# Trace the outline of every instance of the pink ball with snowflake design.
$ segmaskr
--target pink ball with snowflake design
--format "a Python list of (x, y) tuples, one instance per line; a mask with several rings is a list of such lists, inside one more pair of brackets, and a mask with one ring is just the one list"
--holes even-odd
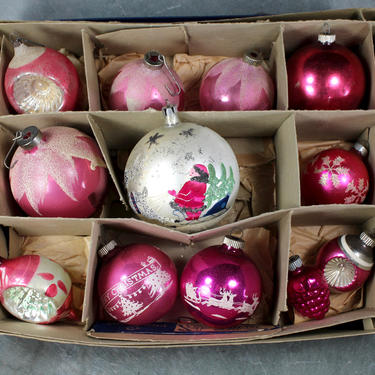
[[(22, 209), (30, 216), (53, 217), (88, 217), (96, 212), (101, 205), (105, 195), (108, 178), (106, 166), (98, 146), (92, 138), (74, 128), (66, 127), (52, 127), (41, 130), (39, 141), (29, 149), (18, 147), (11, 161), (9, 175), (12, 194)], [(23, 133), (23, 140), (27, 140), (31, 133), (27, 131), (28, 127)]]
[(201, 109), (210, 111), (253, 110), (268, 110), (272, 108), (274, 100), (274, 84), (268, 72), (260, 65), (257, 66), (249, 64), (240, 58), (228, 58), (214, 65), (203, 78), (200, 89), (200, 101)]
[(361, 203), (365, 200), (369, 187), (369, 176), (367, 168), (363, 161), (361, 156), (352, 150), (348, 151), (341, 149), (330, 149), (318, 153), (306, 166), (301, 176), (301, 194), (302, 200), (304, 205), (329, 204), (348, 204)]
[(123, 247), (116, 247), (103, 258), (103, 263), (100, 268), (98, 279), (98, 291), (101, 303), (105, 311), (115, 320), (132, 325), (141, 325), (155, 322), (169, 311), (173, 306), (177, 295), (178, 285), (177, 272), (174, 264), (170, 258), (159, 249), (151, 245), (139, 243), (141, 244), (133, 244)]

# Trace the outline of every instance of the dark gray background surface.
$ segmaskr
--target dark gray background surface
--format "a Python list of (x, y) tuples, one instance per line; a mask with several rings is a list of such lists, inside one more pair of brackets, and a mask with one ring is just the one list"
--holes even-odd
[[(0, 336), (0, 374), (12, 375), (17, 374), (104, 374), (207, 374), (259, 374), (320, 375), (375, 374), (375, 336), (367, 336), (327, 340), (278, 344), (248, 345), (228, 347), (202, 347), (171, 349), (127, 349), (84, 347), (76, 345), (55, 344), (4, 336)], [(344, 8), (365, 7), (375, 7), (375, 1), (327, 0), (308, 1), (310, 0), (259, 1), (239, 0), (235, 1), (221, 0), (194, 0), (190, 1), (176, 0), (139, 0), (135, 1), (117, 0), (110, 1), (100, 0), (0, 0), (0, 20), (20, 20), (75, 19), (109, 17), (179, 17), (200, 16), (270, 14)]]

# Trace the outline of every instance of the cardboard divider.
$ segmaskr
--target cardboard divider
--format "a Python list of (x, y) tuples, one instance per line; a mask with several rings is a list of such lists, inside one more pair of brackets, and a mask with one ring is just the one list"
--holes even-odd
[[(354, 207), (350, 207), (346, 210), (341, 206), (332, 207), (322, 206), (294, 209), (291, 220), (292, 232), (297, 229), (301, 231), (306, 230), (317, 234), (317, 237), (322, 236), (322, 238), (313, 246), (311, 238), (316, 238), (311, 235), (306, 245), (306, 249), (298, 245), (299, 242), (295, 240), (291, 245), (289, 255), (296, 254), (301, 254), (306, 264), (310, 265), (314, 264), (315, 256), (321, 245), (327, 241), (336, 237), (338, 233), (357, 233), (365, 229), (369, 230), (373, 232), (375, 229), (375, 206), (369, 207), (358, 205)], [(301, 322), (300, 317), (297, 324), (288, 324), (283, 327), (282, 335), (306, 331), (319, 328), (324, 328), (357, 320), (366, 319), (373, 316), (375, 312), (373, 301), (369, 296), (374, 287), (374, 276), (367, 280), (363, 288), (364, 292), (363, 307), (357, 310), (343, 312), (336, 315), (327, 316), (321, 320), (309, 320)], [(331, 303), (333, 298), (340, 298), (340, 295), (331, 295)], [(299, 241), (302, 241), (302, 237), (299, 237)], [(334, 312), (330, 310), (330, 315)]]
[[(375, 67), (374, 50), (372, 39), (372, 32), (369, 23), (361, 21), (331, 20), (329, 22), (332, 33), (336, 34), (336, 42), (353, 50), (361, 60), (364, 66), (367, 77), (367, 89), (365, 97), (360, 108), (375, 108), (375, 93), (374, 89), (375, 75)], [(323, 19), (318, 21), (290, 22), (284, 24), (284, 41), (286, 57), (288, 59), (290, 55), (300, 47), (312, 42), (316, 41), (319, 33), (322, 29), (324, 23)]]
[[(178, 298), (172, 310), (159, 321), (165, 322), (167, 331), (163, 331), (163, 327), (155, 330), (153, 334), (143, 332), (141, 328), (136, 334), (138, 328), (134, 327), (127, 332), (124, 325), (118, 326), (114, 324), (97, 322), (98, 310), (95, 288), (95, 273), (100, 266), (101, 261), (96, 254), (99, 248), (113, 239), (121, 245), (144, 242), (159, 247), (175, 262), (179, 276), (191, 256), (204, 248), (221, 243), (224, 235), (233, 231), (234, 225), (215, 228), (201, 233), (190, 235), (171, 231), (165, 228), (159, 228), (157, 236), (151, 235), (148, 229), (151, 225), (146, 223), (131, 227), (131, 219), (115, 220), (101, 220), (94, 225), (91, 250), (89, 262), (89, 270), (85, 298), (85, 308), (83, 317), (89, 336), (95, 339), (123, 340), (122, 346), (131, 345), (136, 342), (145, 344), (150, 341), (156, 344), (172, 342), (176, 343), (195, 342), (200, 334), (200, 344), (204, 345), (221, 340), (230, 340), (234, 342), (244, 340), (248, 341), (273, 336), (279, 332), (278, 324), (280, 312), (285, 310), (285, 298), (286, 284), (285, 263), (287, 246), (289, 239), (290, 213), (279, 211), (243, 221), (235, 229), (241, 229), (245, 243), (244, 251), (257, 266), (261, 273), (263, 281), (263, 291), (262, 302), (254, 316), (249, 322), (255, 322), (256, 326), (244, 326), (239, 330), (208, 330), (198, 324), (189, 325), (179, 321), (179, 317), (185, 317), (190, 316)], [(269, 236), (269, 242), (262, 241)], [(264, 303), (272, 303), (268, 307)], [(185, 334), (180, 330), (184, 328)], [(174, 327), (171, 332), (170, 326)], [(275, 242), (277, 237), (277, 247)]]
[[(260, 161), (255, 158), (255, 168), (261, 167), (266, 144), (265, 140), (271, 137), (275, 150), (276, 167), (274, 172), (270, 171), (265, 178), (253, 173), (250, 193), (251, 214), (256, 215), (269, 211), (273, 211), (276, 207), (280, 209), (299, 206), (297, 153), (294, 122), (294, 118), (286, 113), (255, 111), (253, 112), (228, 112), (224, 113), (212, 112), (180, 112), (181, 121), (198, 123), (214, 130), (227, 139), (234, 149), (240, 164), (246, 169), (247, 163), (246, 154), (259, 155)], [(121, 181), (116, 183), (120, 197), (125, 201), (125, 194), (122, 180), (125, 161), (115, 173), (114, 166), (110, 166), (109, 150), (128, 153), (145, 133), (153, 129), (163, 126), (163, 118), (160, 112), (155, 111), (133, 112), (125, 112), (110, 111), (91, 113), (89, 117), (92, 126), (102, 133), (107, 150), (102, 150), (111, 171), (118, 176)], [(197, 224), (188, 231), (199, 231), (204, 229), (205, 225), (201, 227)], [(234, 215), (228, 215), (228, 221), (238, 221), (238, 217)], [(239, 217), (240, 219), (248, 217), (248, 213)], [(223, 225), (228, 222), (224, 220), (219, 225)], [(248, 168), (253, 168), (251, 163)], [(179, 230), (184, 230), (182, 226)], [(246, 183), (242, 180), (245, 187)]]
[[(368, 169), (370, 177), (370, 187), (374, 182), (374, 175), (375, 131), (374, 110), (366, 111), (296, 111), (296, 127), (298, 143), (301, 173), (306, 164), (314, 155), (323, 150), (335, 147), (349, 149), (358, 139), (362, 140), (367, 147), (369, 152), (367, 160), (369, 168)], [(374, 205), (374, 189), (370, 189), (366, 202)]]
[(270, 68), (270, 73), (274, 79), (276, 90), (276, 101), (275, 108), (280, 109), (287, 109), (285, 100), (287, 89), (285, 69), (285, 57), (283, 50), (282, 30), (278, 25), (234, 24), (187, 24), (172, 27), (154, 28), (130, 30), (123, 30), (91, 37), (84, 35), (84, 48), (86, 59), (86, 69), (87, 81), (92, 80), (91, 103), (90, 110), (99, 110), (97, 106), (99, 101), (97, 80), (93, 78), (97, 71), (95, 64), (95, 45), (102, 44), (101, 53), (105, 55), (114, 55), (119, 56), (125, 53), (144, 53), (150, 50), (157, 50), (167, 56), (172, 56), (179, 53), (186, 53), (190, 55), (240, 57), (250, 50), (258, 50), (262, 52)]
[[(40, 129), (53, 126), (64, 126), (76, 128), (95, 139), (101, 149), (104, 151), (105, 147), (101, 138), (95, 138), (101, 134), (95, 134), (94, 128), (92, 129), (88, 120), (86, 112), (66, 112), (62, 113), (27, 114), (14, 116), (2, 116), (0, 119), (0, 172), (0, 202), (2, 203), (0, 207), (0, 215), (7, 216), (9, 215), (20, 216), (24, 215), (13, 198), (10, 189), (8, 169), (3, 164), (6, 155), (11, 148), (12, 144), (12, 139), (18, 130), (22, 130), (28, 126), (35, 125)], [(124, 207), (120, 203), (117, 191), (113, 185), (110, 173), (108, 180), (108, 186), (107, 193), (102, 208), (93, 216), (108, 217), (123, 217), (125, 213)]]

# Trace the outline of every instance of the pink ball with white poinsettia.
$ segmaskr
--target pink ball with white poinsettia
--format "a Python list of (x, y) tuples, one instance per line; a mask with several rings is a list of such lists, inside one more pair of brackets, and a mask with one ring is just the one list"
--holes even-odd
[(52, 127), (41, 130), (33, 126), (18, 132), (16, 142), (19, 146), (14, 155), (10, 164), (9, 176), (12, 194), (19, 205), (29, 216), (54, 217), (89, 217), (99, 208), (103, 200), (108, 180), (106, 165), (102, 157), (98, 146), (92, 138), (74, 128), (66, 127)]

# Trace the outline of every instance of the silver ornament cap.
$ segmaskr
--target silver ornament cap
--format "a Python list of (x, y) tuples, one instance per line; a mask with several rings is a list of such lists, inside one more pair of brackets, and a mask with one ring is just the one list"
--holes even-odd
[(262, 64), (264, 60), (263, 57), (262, 53), (259, 51), (257, 51), (253, 50), (255, 51), (250, 51), (244, 54), (243, 57), (243, 61), (249, 64), (254, 66), (258, 66)]
[(375, 240), (365, 232), (363, 232), (360, 234), (360, 238), (363, 243), (367, 246), (372, 248), (375, 247)]
[(33, 148), (39, 144), (41, 144), (40, 143), (42, 139), (42, 134), (39, 129), (35, 126), (30, 126), (26, 128), (19, 134), (17, 134), (16, 139), (15, 139), (18, 146), (28, 150)]
[(289, 264), (288, 269), (291, 273), (292, 272), (303, 266), (303, 263), (301, 258), (297, 255), (294, 255), (289, 258)]
[(227, 235), (224, 237), (223, 244), (231, 248), (238, 249), (243, 249), (245, 241), (240, 238), (231, 235)]
[(368, 155), (368, 150), (362, 143), (358, 142), (357, 142), (353, 145), (353, 149), (357, 152), (364, 158)]
[(329, 45), (334, 43), (336, 39), (336, 35), (331, 33), (331, 31), (330, 27), (328, 23), (325, 23), (323, 26), (322, 31), (318, 36), (318, 40), (321, 44), (325, 45)]
[(157, 51), (148, 51), (144, 56), (144, 64), (149, 68), (154, 70), (158, 70), (162, 68), (164, 66), (164, 62), (165, 60), (163, 55)]
[(169, 104), (167, 100), (167, 104), (166, 106), (162, 108), (162, 112), (165, 118), (165, 125), (168, 127), (173, 127), (180, 123), (179, 116), (178, 118), (177, 111), (178, 113), (177, 107), (170, 104)]
[(102, 258), (107, 255), (110, 251), (114, 250), (118, 245), (116, 241), (114, 240), (111, 241), (98, 250), (98, 256)]

